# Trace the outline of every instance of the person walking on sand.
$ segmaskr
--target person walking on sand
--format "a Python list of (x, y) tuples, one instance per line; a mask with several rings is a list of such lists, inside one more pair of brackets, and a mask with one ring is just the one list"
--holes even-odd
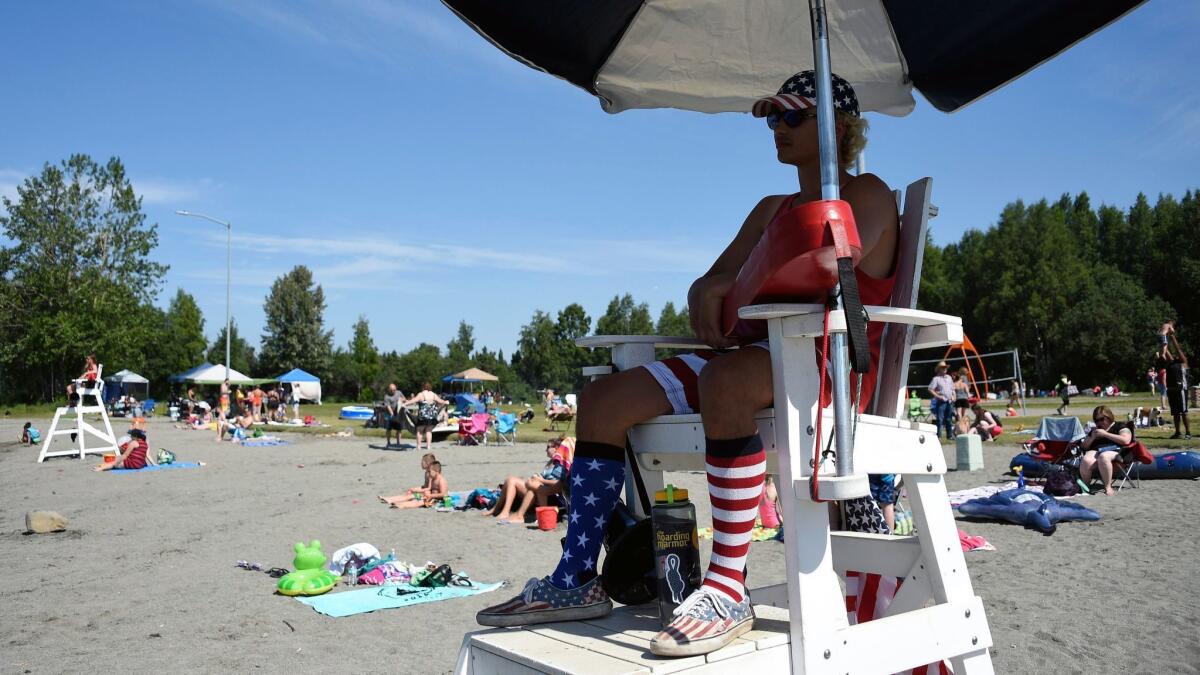
[[(668, 625), (650, 641), (650, 652), (659, 656), (701, 655), (722, 648), (753, 627), (754, 615), (745, 586), (745, 570), (752, 529), (763, 489), (766, 466), (765, 452), (754, 415), (774, 402), (769, 344), (761, 342), (731, 351), (705, 351), (673, 357), (599, 378), (586, 385), (578, 399), (577, 440), (570, 478), (571, 506), (563, 549), (549, 576), (530, 579), (517, 597), (478, 612), (476, 621), (487, 626), (512, 626), (603, 617), (612, 611), (612, 603), (601, 585), (597, 567), (605, 530), (623, 486), (627, 433), (633, 425), (658, 415), (700, 413), (704, 430), (706, 472), (714, 514), (713, 552), (703, 583), (676, 608)], [(777, 95), (762, 99), (753, 106), (754, 116), (765, 117), (776, 160), (796, 168), (800, 190), (794, 194), (766, 196), (751, 210), (735, 237), (705, 274), (693, 283), (688, 294), (689, 318), (697, 338), (714, 348), (730, 347), (738, 342), (721, 331), (721, 308), (743, 265), (771, 225), (795, 207), (821, 199), (821, 165), (815, 107), (815, 73), (806, 70), (788, 79)], [(890, 188), (875, 175), (848, 173), (867, 140), (855, 93), (848, 81), (833, 75), (838, 164), (843, 198), (852, 209), (863, 247), (854, 271), (864, 305), (888, 304), (894, 287), (899, 223), (895, 199)], [(883, 323), (867, 328), (871, 367), (859, 382), (862, 394), (855, 407), (863, 411), (874, 393)]]
[(953, 429), (953, 408), (955, 392), (953, 379), (947, 374), (948, 366), (944, 361), (938, 363), (935, 367), (935, 375), (928, 386), (928, 390), (932, 396), (931, 409), (935, 417), (938, 435), (940, 439), (944, 429), (946, 441), (953, 440), (955, 433)]

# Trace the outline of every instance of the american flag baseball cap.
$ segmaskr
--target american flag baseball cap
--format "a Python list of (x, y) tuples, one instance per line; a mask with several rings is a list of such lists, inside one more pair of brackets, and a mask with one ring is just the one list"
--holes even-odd
[[(814, 70), (805, 70), (790, 77), (781, 87), (776, 95), (763, 98), (756, 101), (752, 109), (753, 116), (757, 118), (765, 117), (774, 110), (801, 110), (816, 107), (816, 83)], [(853, 87), (845, 80), (836, 74), (831, 75), (835, 109), (854, 116), (860, 115), (857, 97)]]

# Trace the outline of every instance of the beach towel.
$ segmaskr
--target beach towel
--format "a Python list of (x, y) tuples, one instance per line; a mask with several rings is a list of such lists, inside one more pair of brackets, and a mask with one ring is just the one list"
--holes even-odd
[(171, 464), (159, 465), (148, 465), (139, 469), (114, 469), (104, 473), (114, 474), (127, 473), (144, 472), (165, 470), (178, 469), (197, 468), (205, 465), (199, 462), (176, 462)]
[(274, 446), (289, 445), (290, 442), (282, 439), (266, 436), (260, 438), (248, 439), (241, 442), (241, 445), (245, 447), (261, 447)]
[(353, 590), (310, 597), (297, 596), (296, 599), (324, 615), (337, 618), (376, 611), (470, 596), (493, 591), (501, 587), (504, 582), (497, 582), (492, 584), (476, 583), (470, 587), (452, 586), (432, 588), (415, 587), (406, 585), (392, 585)]

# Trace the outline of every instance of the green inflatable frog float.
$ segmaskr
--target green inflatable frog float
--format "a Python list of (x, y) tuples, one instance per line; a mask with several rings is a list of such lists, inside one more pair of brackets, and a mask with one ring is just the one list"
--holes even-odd
[(327, 559), (321, 550), (321, 543), (313, 539), (307, 547), (301, 542), (296, 544), (294, 548), (296, 554), (293, 563), (296, 570), (282, 577), (277, 584), (277, 592), (284, 595), (293, 596), (300, 595), (311, 596), (326, 593), (336, 585), (340, 577), (324, 568)]

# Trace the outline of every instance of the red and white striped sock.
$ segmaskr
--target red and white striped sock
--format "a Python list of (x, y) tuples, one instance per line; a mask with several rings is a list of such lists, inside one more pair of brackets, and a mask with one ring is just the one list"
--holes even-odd
[(713, 546), (712, 555), (703, 585), (725, 595), (736, 602), (741, 602), (745, 594), (745, 564), (765, 479), (765, 455), (760, 437), (755, 436), (733, 439), (706, 439), (706, 469), (713, 514)]

